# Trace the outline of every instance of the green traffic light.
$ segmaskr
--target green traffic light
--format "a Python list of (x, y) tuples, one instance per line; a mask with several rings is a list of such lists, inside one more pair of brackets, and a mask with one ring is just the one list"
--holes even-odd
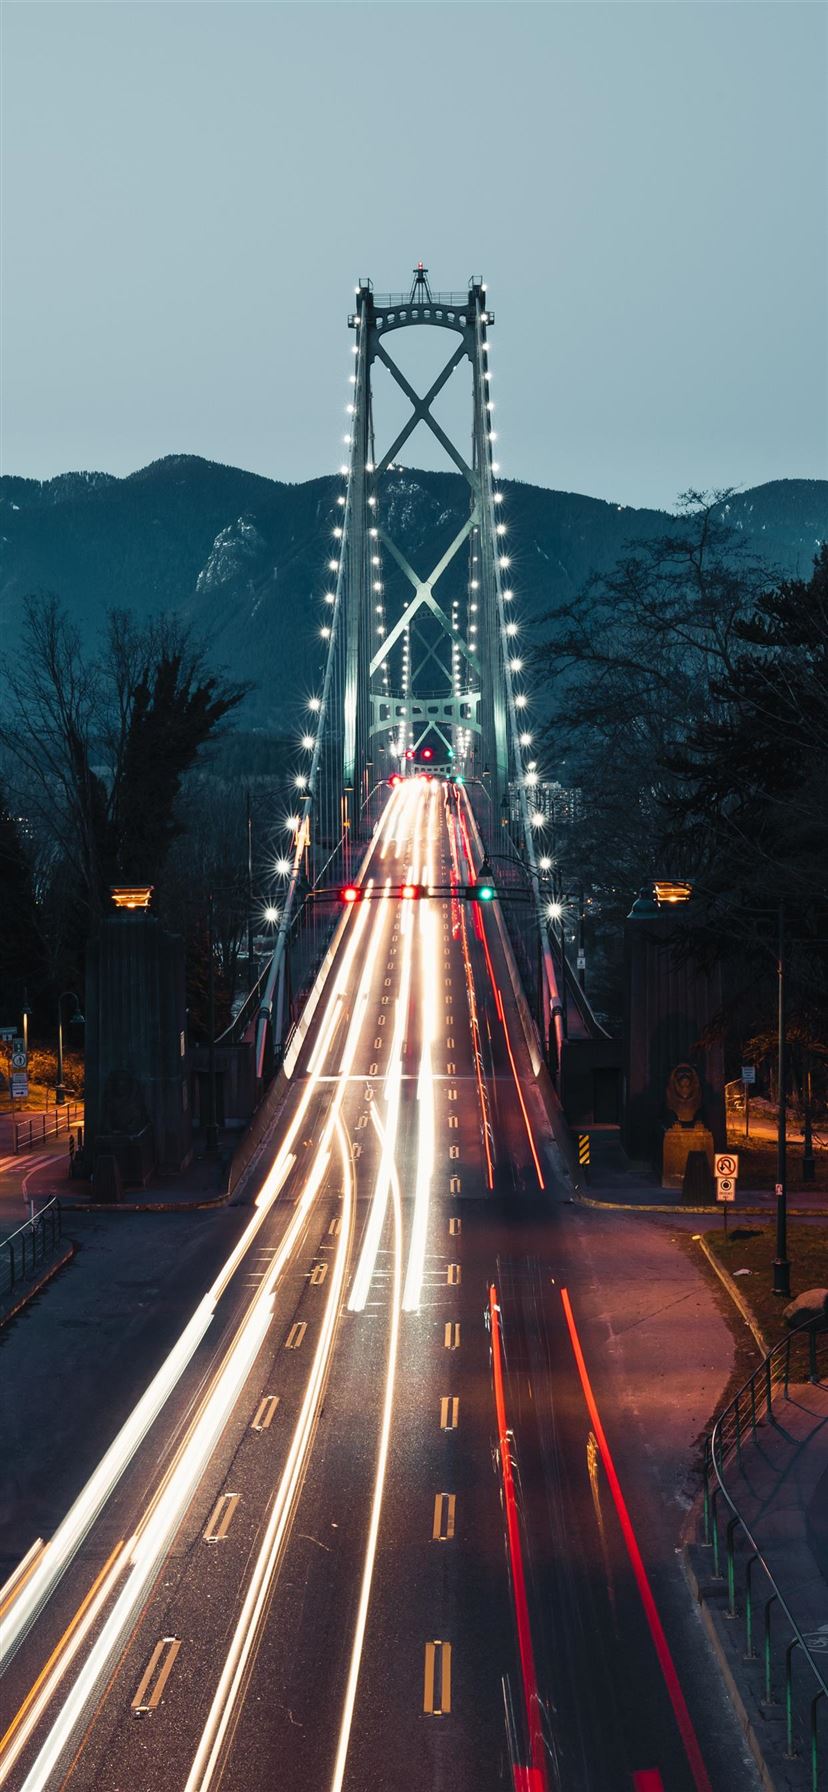
[(487, 902), (494, 899), (495, 892), (492, 886), (486, 885), (478, 885), (475, 892), (477, 900)]

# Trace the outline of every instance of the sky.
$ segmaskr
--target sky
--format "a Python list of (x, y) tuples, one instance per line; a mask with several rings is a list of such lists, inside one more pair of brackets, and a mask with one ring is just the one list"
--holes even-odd
[[(44, 478), (76, 468), (124, 474), (168, 453), (193, 453), (293, 482), (332, 471), (342, 459), (352, 342), (346, 324), (356, 278), (368, 274), (378, 291), (404, 290), (421, 258), (436, 289), (460, 288), (480, 272), (495, 316), (491, 361), (502, 474), (633, 505), (672, 505), (681, 491), (828, 475), (828, 8), (813, 0), (309, 0), (5, 0), (0, 15), (3, 120), (0, 144), (0, 472)], [(393, 350), (422, 380), (442, 344), (420, 332)], [(441, 415), (468, 431), (468, 389), (456, 381)], [(444, 465), (421, 429), (403, 456), (413, 465)], [(378, 424), (394, 423), (378, 392)]]

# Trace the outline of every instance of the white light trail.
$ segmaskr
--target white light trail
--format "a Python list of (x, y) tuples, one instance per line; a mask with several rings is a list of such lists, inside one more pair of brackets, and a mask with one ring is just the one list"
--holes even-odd
[[(421, 1054), (417, 1090), (418, 1114), (418, 1144), (415, 1194), (408, 1262), (403, 1299), (403, 1311), (415, 1311), (419, 1308), (423, 1276), (435, 1148), (434, 1087), (431, 1048), (436, 1031), (436, 984), (435, 968), (438, 962), (438, 946), (436, 912), (432, 900), (424, 899), (420, 905), (420, 1007), (422, 1030)], [(430, 801), (428, 813), (427, 855), (422, 874), (423, 883), (427, 886), (433, 881), (432, 864), (435, 805)]]
[(303, 1479), (304, 1468), (315, 1425), (316, 1413), (329, 1361), (342, 1292), (353, 1216), (354, 1194), (348, 1143), (340, 1117), (336, 1122), (343, 1172), (343, 1221), (325, 1314), (310, 1376), (279, 1488), (275, 1495), (262, 1542), (204, 1730), (184, 1792), (205, 1792), (213, 1781), (246, 1672), (265, 1613), (271, 1584), (277, 1569), (292, 1513)]
[[(389, 1448), (399, 1341), (402, 1268), (402, 1209), (399, 1183), (392, 1151), (391, 1166), (391, 1183), (394, 1224), (394, 1274), (383, 1408), (370, 1520), (356, 1622), (337, 1753), (330, 1792), (341, 1792), (344, 1776), (360, 1669), (376, 1554)], [(388, 1144), (375, 1106), (371, 1115), (385, 1157)]]

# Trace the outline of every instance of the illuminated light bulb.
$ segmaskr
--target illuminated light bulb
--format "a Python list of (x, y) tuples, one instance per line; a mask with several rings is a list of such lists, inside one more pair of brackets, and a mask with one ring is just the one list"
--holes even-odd
[(471, 613), (476, 613), (478, 610), (478, 605), (475, 601), (469, 605)]
[(291, 831), (296, 832), (300, 826), (300, 817), (294, 814), (285, 818), (285, 829)]
[(331, 634), (331, 629), (327, 626), (323, 626), (320, 630), (320, 634), (323, 639), (329, 639)]
[[(378, 529), (375, 527), (371, 527), (369, 531), (370, 536), (375, 539), (378, 537)], [(371, 504), (375, 502), (375, 500), (370, 500)]]
[(269, 905), (263, 909), (263, 918), (266, 923), (273, 924), (279, 919), (279, 910), (275, 906)]
[(336, 603), (336, 598), (334, 593), (326, 593), (324, 600), (327, 604), (332, 605)]
[[(339, 468), (340, 475), (347, 477), (349, 470), (348, 465), (341, 465)], [(344, 498), (340, 501), (344, 502)]]
[(552, 866), (552, 860), (547, 856), (541, 856), (538, 861), (539, 869), (546, 871), (550, 870)]
[(355, 385), (356, 381), (356, 375), (352, 373), (349, 377), (349, 382)]
[(377, 615), (382, 615), (383, 611), (383, 604), (379, 604), (375, 607)]
[(533, 771), (528, 771), (525, 776), (525, 785), (530, 788), (536, 786), (538, 781), (537, 773)]
[(486, 403), (486, 407), (487, 411), (491, 412), (495, 409), (494, 401), (488, 400)]
[(346, 444), (350, 444), (352, 440), (351, 435), (346, 433), (343, 437), (343, 442)]
[(473, 578), (470, 582), (470, 589), (475, 590), (479, 589), (479, 580)]
[(340, 494), (337, 499), (337, 503), (341, 506), (344, 506), (346, 502), (345, 496)]
[(531, 745), (532, 737), (530, 733), (522, 733), (519, 738), (521, 746), (526, 746)]
[(378, 567), (381, 563), (381, 557), (375, 554), (372, 558), (372, 564)]
[(501, 556), (498, 563), (501, 568), (504, 569), (508, 568), (510, 564), (510, 558), (507, 556)]
[(518, 624), (514, 621), (509, 621), (505, 626), (505, 632), (507, 636), (514, 636), (518, 631)]
[(500, 470), (500, 466), (499, 462), (493, 460), (491, 464), (492, 466), (492, 470), (496, 475)]
[(314, 696), (309, 699), (308, 706), (312, 711), (318, 712), (321, 708), (321, 698)]
[[(370, 496), (368, 500), (369, 507), (374, 508), (376, 507), (377, 500), (374, 496)], [(371, 534), (376, 534), (376, 530), (371, 530)]]
[(355, 415), (356, 413), (356, 407), (352, 404), (350, 404), (345, 407), (348, 414)]
[(544, 815), (539, 811), (535, 811), (530, 814), (530, 824), (536, 828), (543, 826), (545, 821)]
[(507, 526), (501, 522), (496, 525), (495, 533), (499, 535), (504, 535), (507, 531)]
[(546, 912), (548, 919), (553, 920), (560, 919), (563, 911), (560, 902), (554, 901), (548, 904)]
[(503, 502), (503, 495), (500, 491), (493, 494), (493, 501), (498, 504)]
[(497, 438), (497, 432), (491, 431), (488, 436), (489, 442), (494, 442)]
[(333, 559), (328, 562), (328, 569), (333, 572), (337, 572), (339, 569), (339, 561)]
[(338, 539), (342, 539), (343, 531), (340, 526), (335, 526), (332, 532), (334, 537)]
[(368, 461), (365, 470), (370, 473), (374, 471), (374, 463)]
[(510, 588), (506, 588), (502, 594), (505, 601), (511, 601), (514, 597), (514, 591)]
[(523, 661), (518, 658), (514, 658), (509, 661), (510, 670), (513, 672), (520, 672), (523, 667)]
[(314, 736), (306, 734), (301, 737), (301, 744), (304, 749), (309, 751), (313, 749), (315, 742)]
[(374, 591), (381, 592), (383, 588), (381, 581), (375, 581), (373, 584)]
[(308, 780), (306, 776), (300, 773), (295, 776), (294, 780), (294, 784), (296, 788), (301, 790), (307, 787)]
[(516, 707), (521, 708), (526, 707), (528, 700), (525, 694), (519, 693), (515, 698)]

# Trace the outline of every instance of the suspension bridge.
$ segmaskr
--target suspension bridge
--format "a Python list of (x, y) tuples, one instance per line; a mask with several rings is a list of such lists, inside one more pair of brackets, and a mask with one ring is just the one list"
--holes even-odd
[[(543, 1058), (559, 1079), (568, 1039), (601, 1035), (580, 983), (567, 967), (565, 912), (552, 898), (551, 861), (536, 850), (538, 815), (531, 796), (539, 781), (531, 723), (526, 661), (520, 653), (520, 598), (513, 585), (505, 495), (499, 480), (490, 357), (494, 317), (482, 278), (472, 276), (465, 291), (432, 292), (426, 267), (417, 264), (409, 291), (377, 295), (369, 278), (360, 280), (349, 320), (354, 361), (348, 429), (319, 626), (327, 650), (321, 690), (312, 697), (302, 744), (308, 761), (297, 771), (292, 860), (270, 963), (259, 989), (234, 1024), (234, 1038), (255, 1037), (256, 1073), (260, 1086), (270, 1060), (280, 1061), (291, 1023), (288, 998), (290, 942), (320, 914), (319, 896), (354, 877), (392, 788), (407, 777), (437, 778), (451, 796), (458, 819), (467, 810), (473, 875), (483, 864), (502, 905)], [(416, 566), (384, 521), (384, 498), (398, 458), (421, 422), (429, 429), (448, 468), (461, 476), (468, 489), (468, 514), (452, 539), (426, 543), (424, 562)], [(414, 329), (444, 334), (447, 359), (424, 395), (417, 393), (392, 354), (395, 333)], [(453, 442), (433, 408), (451, 380), (465, 380), (471, 424), (468, 441)], [(376, 443), (375, 388), (380, 380), (393, 382), (409, 409), (392, 442)]]

